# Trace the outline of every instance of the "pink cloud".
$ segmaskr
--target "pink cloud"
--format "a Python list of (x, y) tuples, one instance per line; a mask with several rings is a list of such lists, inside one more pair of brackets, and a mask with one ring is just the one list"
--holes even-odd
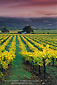
[(10, 16), (14, 17), (12, 16), (18, 17), (22, 16), (23, 17), (36, 17), (49, 16), (57, 16), (57, 0), (0, 0), (0, 16)]
[(20, 5), (27, 6), (36, 6), (39, 5), (37, 6), (49, 5), (47, 6), (52, 5), (57, 5), (57, 0), (0, 0), (0, 5), (13, 4), (15, 3), (16, 5), (16, 3)]

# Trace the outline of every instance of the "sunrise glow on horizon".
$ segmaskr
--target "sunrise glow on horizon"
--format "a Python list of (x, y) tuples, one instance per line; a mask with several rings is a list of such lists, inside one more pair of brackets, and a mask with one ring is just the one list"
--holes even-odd
[(26, 17), (24, 18), (29, 17), (57, 17), (57, 0), (0, 0), (0, 17)]

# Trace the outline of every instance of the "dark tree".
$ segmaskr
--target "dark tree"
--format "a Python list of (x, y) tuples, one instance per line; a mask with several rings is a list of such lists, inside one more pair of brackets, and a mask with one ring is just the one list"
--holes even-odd
[(23, 31), (27, 31), (25, 32), (30, 33), (34, 31), (32, 29), (31, 26), (25, 26), (23, 29)]
[(5, 27), (0, 31), (3, 32), (9, 32), (9, 30)]
[(22, 32), (18, 31), (19, 34), (22, 34), (20, 33)]

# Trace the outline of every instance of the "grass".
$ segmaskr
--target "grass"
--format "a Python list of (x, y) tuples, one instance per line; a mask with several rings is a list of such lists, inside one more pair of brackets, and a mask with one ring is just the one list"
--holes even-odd
[(53, 79), (56, 78), (57, 78), (57, 68), (52, 66), (46, 66), (46, 71)]
[(21, 30), (9, 30), (10, 32), (8, 33), (18, 33), (18, 31), (23, 31)]
[(34, 30), (34, 33), (39, 34), (57, 34), (57, 30)]

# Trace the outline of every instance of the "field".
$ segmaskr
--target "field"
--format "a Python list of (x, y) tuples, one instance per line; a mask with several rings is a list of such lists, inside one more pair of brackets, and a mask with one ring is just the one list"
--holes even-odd
[[(33, 30), (34, 32), (32, 33), (37, 34), (57, 34), (57, 30)], [(18, 31), (21, 32), (19, 31), (23, 31), (21, 30), (9, 30), (9, 33), (6, 34), (18, 34)], [(1, 35), (1, 30), (0, 33)]]
[(6, 81), (9, 80), (33, 80), (37, 79), (39, 81), (35, 82), (39, 85), (56, 85), (57, 81), (57, 35), (55, 34), (0, 34), (0, 81), (4, 81), (2, 85), (9, 84), (9, 83), (13, 83), (12, 81), (10, 82), (8, 81), (7, 83)]
[(57, 30), (34, 30), (34, 33), (37, 34), (57, 34)]
[[(32, 33), (37, 34), (57, 34), (57, 30), (34, 30), (34, 32)], [(23, 31), (21, 30), (10, 30), (10, 33), (18, 33), (18, 31)]]

